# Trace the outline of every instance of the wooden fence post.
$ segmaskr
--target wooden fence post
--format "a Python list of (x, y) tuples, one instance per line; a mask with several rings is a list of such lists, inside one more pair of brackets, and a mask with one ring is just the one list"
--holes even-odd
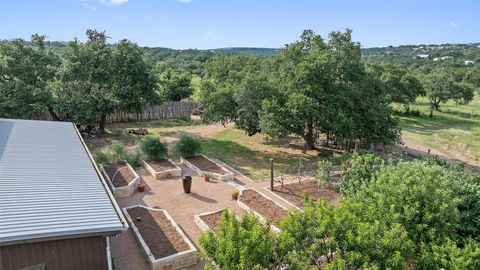
[(271, 191), (275, 190), (274, 189), (274, 169), (273, 158), (271, 158), (269, 159), (270, 163), (270, 174), (271, 178), (270, 176), (271, 184), (270, 182)]

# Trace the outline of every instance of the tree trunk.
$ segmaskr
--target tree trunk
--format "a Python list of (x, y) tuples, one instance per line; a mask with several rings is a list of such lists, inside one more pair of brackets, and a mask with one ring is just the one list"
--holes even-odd
[(105, 133), (105, 127), (106, 119), (106, 115), (102, 115), (100, 120), (99, 127), (99, 133), (101, 134)]
[(48, 106), (48, 108), (47, 109), (51, 117), (54, 121), (61, 121), (61, 120), (55, 112), (52, 106)]
[(433, 108), (431, 108), (429, 118), (433, 118)]
[(308, 124), (307, 131), (304, 136), (305, 144), (307, 150), (311, 150), (315, 149), (315, 147), (314, 142), (315, 142), (313, 134), (313, 123), (309, 122), (311, 123)]

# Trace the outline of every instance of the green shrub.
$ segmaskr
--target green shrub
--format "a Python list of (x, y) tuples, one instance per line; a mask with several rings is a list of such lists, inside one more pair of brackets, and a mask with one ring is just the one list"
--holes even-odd
[(197, 155), (201, 152), (201, 148), (202, 148), (200, 140), (191, 136), (186, 135), (182, 135), (179, 141), (175, 146), (175, 147), (174, 151), (180, 155), (181, 157), (186, 158), (193, 157)]
[(130, 153), (127, 153), (125, 158), (126, 162), (130, 164), (133, 167), (139, 167), (141, 164), (141, 154), (139, 150), (138, 149)]
[(454, 193), (457, 179), (450, 174), (448, 170), (438, 165), (429, 165), (424, 162), (414, 161), (412, 162), (401, 162), (396, 165), (383, 166), (375, 173), (374, 180), (358, 188), (353, 198), (358, 201), (368, 202), (370, 206), (374, 208), (378, 217), (389, 218), (390, 222), (402, 224), (408, 232), (409, 236), (415, 243), (430, 242), (448, 237), (454, 237), (460, 220), (460, 215), (458, 207), (461, 201)]
[(110, 163), (110, 159), (108, 155), (103, 152), (99, 151), (95, 156), (95, 161), (97, 164), (101, 164), (104, 165)]
[(458, 269), (475, 270), (480, 269), (480, 243), (476, 241), (470, 241), (462, 248), (457, 246), (454, 241), (447, 239), (444, 243), (428, 245), (423, 244), (421, 248), (420, 261), (421, 269)]
[(120, 163), (124, 162), (127, 158), (127, 154), (128, 155), (126, 150), (124, 144), (117, 142), (118, 143), (114, 143), (107, 147), (106, 152), (110, 157), (110, 160), (115, 163)]
[(356, 152), (354, 152), (350, 160), (346, 161), (342, 166), (342, 170), (341, 175), (342, 180), (339, 184), (340, 192), (344, 195), (349, 196), (357, 190), (359, 189), (362, 184), (372, 182), (374, 173), (384, 164), (384, 160), (376, 154), (370, 153), (363, 154)]
[(336, 206), (328, 205), (324, 199), (314, 203), (310, 202), (302, 211), (291, 211), (281, 225), (281, 229), (278, 254), (283, 257), (289, 269), (317, 269), (319, 258), (322, 258), (322, 269), (405, 269), (413, 252), (414, 243), (408, 239), (408, 234), (400, 224), (391, 224), (386, 220), (375, 218), (374, 211), (362, 202), (353, 202), (345, 199)]
[(331, 161), (326, 160), (322, 160), (317, 163), (316, 179), (318, 184), (321, 185), (327, 185), (331, 183), (331, 178), (330, 173), (333, 167), (333, 165)]
[(225, 211), (222, 216), (222, 220), (216, 232), (207, 231), (200, 236), (199, 241), (204, 251), (203, 255), (207, 258), (207, 269), (245, 270), (250, 269), (275, 269), (274, 260), (273, 261), (276, 244), (276, 235), (270, 229), (269, 224), (262, 224), (254, 215), (245, 215), (240, 222), (237, 220), (234, 212)]
[(160, 160), (167, 157), (168, 151), (167, 147), (161, 142), (157, 139), (151, 138), (144, 142), (140, 145), (140, 149), (142, 153), (146, 158), (148, 160)]

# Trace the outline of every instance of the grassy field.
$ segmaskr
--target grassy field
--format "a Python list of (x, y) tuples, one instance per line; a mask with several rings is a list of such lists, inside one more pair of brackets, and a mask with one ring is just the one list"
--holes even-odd
[[(203, 125), (200, 120), (177, 119), (167, 119), (142, 123), (120, 123), (108, 125), (106, 134), (93, 138), (87, 137), (85, 140), (91, 152), (95, 153), (105, 146), (115, 142), (121, 142), (131, 149), (140, 142), (150, 137), (157, 138), (168, 144), (171, 150), (175, 142), (183, 133), (191, 134), (200, 138), (202, 142), (203, 154), (222, 161), (255, 180), (269, 178), (269, 159), (274, 158), (275, 167), (278, 171), (287, 172), (293, 171), (300, 161), (309, 170), (313, 169), (317, 161), (333, 153), (327, 149), (320, 151), (303, 151), (303, 142), (293, 137), (281, 140), (272, 141), (259, 134), (249, 137), (243, 131), (230, 127), (225, 128), (219, 125), (211, 126)], [(149, 135), (143, 136), (128, 134), (128, 129), (148, 126)], [(176, 155), (172, 153), (172, 158), (179, 159)]]
[(441, 112), (434, 112), (434, 116), (432, 119), (428, 118), (429, 112), (429, 103), (425, 98), (421, 98), (410, 108), (420, 110), (423, 117), (400, 117), (403, 138), (407, 141), (435, 149), (447, 155), (460, 160), (476, 164), (480, 163), (480, 96), (478, 92), (473, 101), (466, 105), (457, 105), (453, 102), (441, 105)]
[(266, 140), (262, 135), (258, 134), (251, 137), (247, 136), (243, 131), (232, 128), (228, 128), (216, 134), (212, 137), (203, 140), (204, 153), (208, 156), (218, 159), (227, 163), (251, 178), (257, 180), (269, 178), (269, 159), (273, 157), (276, 170), (284, 172), (293, 172), (300, 162), (308, 170), (313, 170), (317, 161), (322, 158), (317, 151), (302, 151), (302, 147), (303, 143), (298, 139), (292, 138), (274, 142)]

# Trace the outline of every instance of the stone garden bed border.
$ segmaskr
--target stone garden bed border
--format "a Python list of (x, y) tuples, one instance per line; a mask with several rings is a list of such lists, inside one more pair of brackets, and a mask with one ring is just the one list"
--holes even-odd
[(125, 164), (129, 169), (134, 176), (135, 178), (131, 181), (125, 186), (120, 187), (116, 187), (114, 186), (112, 181), (109, 176), (106, 172), (104, 167), (101, 163), (99, 167), (101, 171), (104, 175), (107, 180), (107, 182), (109, 185), (115, 198), (122, 198), (131, 196), (135, 191), (140, 183), (140, 177), (129, 163), (125, 162)]
[[(253, 190), (255, 191), (268, 200), (272, 201), (274, 204), (288, 212), (288, 209), (276, 202), (254, 188), (250, 188), (242, 190), (241, 189), (237, 203), (238, 205), (247, 212), (251, 213), (257, 217), (262, 223), (266, 223), (267, 219), (262, 215), (244, 203), (240, 201), (241, 196), (242, 196), (244, 191), (247, 190)], [(280, 229), (276, 226), (272, 222), (270, 226), (273, 231), (276, 232), (280, 232)]]
[[(187, 267), (193, 265), (197, 264), (197, 250), (192, 243), (179, 227), (173, 219), (166, 210), (162, 209), (153, 208), (142, 205), (134, 205), (127, 207), (123, 208), (123, 212), (126, 218), (130, 224), (134, 234), (142, 247), (144, 252), (147, 257), (152, 270), (173, 269), (182, 269)], [(138, 229), (135, 225), (132, 219), (127, 210), (135, 207), (141, 207), (151, 211), (163, 212), (165, 216), (171, 223), (175, 228), (177, 232), (183, 239), (186, 242), (190, 249), (185, 251), (175, 253), (171, 255), (165, 257), (159, 258), (155, 258)]]
[[(277, 198), (281, 200), (287, 204), (288, 205), (295, 209), (300, 211), (303, 212), (303, 209), (300, 208), (291, 202), (284, 198), (280, 196), (271, 190), (270, 191), (270, 186), (265, 186), (264, 189)], [(281, 187), (281, 184), (276, 184), (275, 183), (274, 188), (278, 186), (279, 187)]]
[(161, 171), (155, 171), (148, 163), (148, 161), (142, 160), (142, 163), (147, 170), (156, 180), (160, 180), (163, 178), (175, 177), (179, 177), (182, 175), (181, 168), (174, 164), (172, 160), (168, 159), (165, 159), (172, 164), (175, 168), (170, 169)]
[[(205, 216), (217, 213), (224, 211), (232, 211), (227, 208), (223, 208), (215, 211), (211, 211), (205, 212), (195, 215), (194, 216), (194, 220), (197, 225), (201, 230), (205, 232), (209, 230), (215, 233), (212, 228), (209, 227), (207, 223), (206, 223), (200, 218), (203, 216)], [(236, 219), (239, 221), (241, 220), (239, 216), (236, 213), (235, 215)]]
[(229, 170), (223, 166), (211, 159), (203, 155), (200, 155), (218, 166), (228, 173), (224, 174), (220, 174), (212, 172), (207, 171), (203, 171), (199, 168), (187, 160), (183, 158), (181, 158), (181, 163), (183, 164), (194, 171), (200, 176), (209, 175), (211, 178), (224, 181), (233, 181), (234, 179), (234, 173)]

